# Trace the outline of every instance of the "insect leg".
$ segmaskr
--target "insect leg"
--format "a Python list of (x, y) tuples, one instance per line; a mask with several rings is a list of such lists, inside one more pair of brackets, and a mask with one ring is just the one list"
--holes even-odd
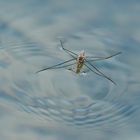
[[(92, 57), (88, 56), (87, 55), (87, 59), (89, 59), (88, 61), (97, 61), (108, 59), (113, 57), (122, 53), (123, 52), (120, 52), (116, 53), (107, 57), (98, 57), (94, 56), (96, 57), (90, 56)], [(96, 58), (92, 60), (93, 59), (89, 60), (91, 59), (89, 58)]]
[(90, 63), (91, 62), (86, 61), (90, 66), (94, 68), (96, 71), (95, 71), (88, 66), (88, 65), (84, 64), (85, 66), (93, 72), (100, 76), (101, 76), (107, 79), (112, 82), (112, 83), (116, 85), (116, 84), (112, 79), (107, 76), (96, 67)]
[(64, 51), (74, 58), (77, 58), (78, 54), (75, 53), (69, 50), (64, 48), (63, 43), (60, 39), (61, 46)]
[(51, 66), (40, 70), (35, 73), (38, 73), (49, 69), (53, 69), (59, 66), (67, 63), (75, 60), (74, 58), (69, 60), (68, 60), (64, 62)]

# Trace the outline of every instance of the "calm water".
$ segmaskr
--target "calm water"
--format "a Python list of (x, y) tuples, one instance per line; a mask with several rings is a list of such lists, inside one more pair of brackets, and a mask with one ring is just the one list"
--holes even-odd
[[(140, 4), (138, 0), (127, 0), (122, 1), (100, 0), (61, 0), (57, 1), (53, 0), (28, 0), (20, 1), (0, 0), (0, 140), (90, 140), (139, 140), (140, 138), (140, 77), (140, 64), (139, 60), (140, 48), (140, 20), (139, 16), (140, 10)], [(64, 52), (61, 48), (59, 40), (60, 38), (65, 41), (64, 46), (76, 53), (84, 49), (87, 56), (108, 56), (121, 50), (122, 54), (110, 59), (93, 63), (96, 66), (115, 81), (118, 85), (114, 85), (109, 81), (89, 71), (85, 74), (77, 75), (66, 69), (47, 70), (41, 73), (36, 73), (38, 70), (70, 59), (70, 56)]]

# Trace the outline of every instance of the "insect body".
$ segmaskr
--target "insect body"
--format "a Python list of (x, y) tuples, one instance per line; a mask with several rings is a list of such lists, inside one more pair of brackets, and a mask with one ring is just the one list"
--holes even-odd
[(77, 59), (77, 61), (76, 65), (77, 63), (76, 68), (76, 72), (77, 74), (80, 73), (81, 69), (82, 69), (85, 62), (85, 52), (83, 51), (81, 51)]

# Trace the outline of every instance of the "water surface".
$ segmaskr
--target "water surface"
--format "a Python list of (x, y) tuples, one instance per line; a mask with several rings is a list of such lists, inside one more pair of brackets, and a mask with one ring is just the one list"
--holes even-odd
[[(113, 140), (139, 140), (140, 122), (140, 101), (139, 103), (140, 96), (139, 92), (140, 82), (140, 76), (139, 72), (140, 68), (139, 57), (140, 47), (140, 22), (139, 18), (140, 6), (139, 1), (112, 1), (108, 0), (104, 1), (88, 0), (67, 1), (62, 0), (58, 1), (51, 0), (41, 1), (37, 0), (23, 1), (6, 1), (0, 0), (0, 125), (0, 139), (7, 140), (24, 140), (28, 139), (39, 140), (87, 140)], [(92, 63), (118, 84), (114, 85), (106, 79), (97, 75), (89, 70), (84, 74), (77, 75), (71, 71), (67, 70), (66, 68), (46, 71), (39, 73), (35, 73), (40, 69), (71, 59), (71, 57), (61, 49), (60, 40), (63, 39), (65, 48), (69, 49), (76, 53), (85, 50), (87, 56), (108, 56), (121, 50), (122, 54), (104, 61), (100, 61)]]

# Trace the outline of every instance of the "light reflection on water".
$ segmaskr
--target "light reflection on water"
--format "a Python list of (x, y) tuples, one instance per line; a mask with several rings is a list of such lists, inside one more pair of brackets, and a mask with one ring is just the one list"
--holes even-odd
[[(0, 80), (0, 116), (2, 124), (9, 124), (9, 126), (4, 125), (4, 129), (0, 132), (0, 137), (7, 140), (12, 135), (17, 135), (17, 137), (13, 137), (13, 139), (18, 139), (22, 137), (24, 139), (45, 139), (46, 137), (49, 139), (79, 139), (84, 140), (88, 138), (89, 140), (93, 138), (106, 140), (107, 139), (111, 139), (114, 135), (120, 139), (128, 139), (130, 133), (138, 138), (140, 136), (136, 133), (139, 129), (138, 123), (140, 114), (138, 109), (139, 105), (139, 79), (137, 61), (133, 62), (132, 60), (136, 60), (138, 56), (137, 52), (139, 51), (138, 45), (138, 41), (126, 33), (125, 29), (119, 33), (120, 30), (116, 30), (113, 23), (108, 23), (111, 27), (110, 29), (101, 26), (97, 27), (98, 26), (93, 27), (90, 25), (86, 29), (87, 22), (78, 26), (73, 20), (69, 26), (68, 24), (68, 30), (60, 24), (60, 19), (57, 19), (58, 17), (63, 19), (66, 23), (69, 21), (66, 16), (73, 16), (77, 22), (76, 17), (81, 15), (78, 11), (83, 7), (79, 7), (79, 10), (74, 9), (72, 13), (62, 7), (71, 7), (71, 1), (68, 6), (66, 3), (64, 5), (54, 4), (58, 9), (58, 15), (54, 12), (54, 16), (51, 20), (43, 18), (44, 14), (43, 13), (41, 20), (39, 17), (45, 9), (43, 4), (34, 3), (32, 6), (34, 10), (43, 8), (37, 16), (30, 12), (28, 2), (23, 3), (23, 7), (26, 5), (27, 10), (25, 14), (24, 21), (27, 25), (24, 25), (20, 16), (24, 13), (24, 9), (19, 11), (21, 12), (8, 15), (2, 15), (0, 27)], [(37, 74), (36, 71), (47, 66), (68, 60), (70, 58), (64, 51), (60, 49), (59, 36), (63, 35), (65, 40), (66, 38), (65, 47), (77, 53), (84, 49), (88, 55), (103, 56), (107, 56), (119, 51), (123, 52), (122, 54), (113, 58), (95, 63), (98, 68), (103, 71), (113, 79), (117, 84), (116, 86), (105, 79), (96, 75), (89, 71), (86, 75), (77, 75), (66, 69), (49, 70)], [(80, 20), (91, 22), (92, 14), (86, 17), (83, 15)], [(90, 9), (86, 13), (87, 15), (93, 10), (87, 2), (86, 5)], [(95, 25), (101, 20), (94, 15)], [(34, 23), (34, 15), (37, 19), (42, 21)], [(11, 5), (5, 3), (9, 8), (15, 5)], [(59, 25), (55, 25), (53, 20), (55, 20)], [(31, 33), (36, 26), (36, 29), (33, 34)], [(49, 27), (51, 22), (54, 26)], [(128, 46), (134, 45), (133, 49)], [(100, 7), (100, 3), (95, 3)], [(31, 29), (29, 23), (33, 25)], [(57, 27), (62, 29), (62, 33), (58, 28)], [(69, 13), (63, 13), (63, 10)], [(32, 16), (31, 20), (27, 19)], [(21, 26), (17, 25), (22, 22)], [(22, 7), (20, 2), (18, 2), (20, 6)], [(28, 17), (26, 13), (30, 13)], [(64, 17), (60, 17), (61, 13)], [(44, 26), (46, 26), (46, 30), (44, 30)], [(123, 137), (119, 137), (121, 133)], [(77, 15), (74, 16), (75, 11)], [(15, 19), (13, 22), (11, 18)]]

